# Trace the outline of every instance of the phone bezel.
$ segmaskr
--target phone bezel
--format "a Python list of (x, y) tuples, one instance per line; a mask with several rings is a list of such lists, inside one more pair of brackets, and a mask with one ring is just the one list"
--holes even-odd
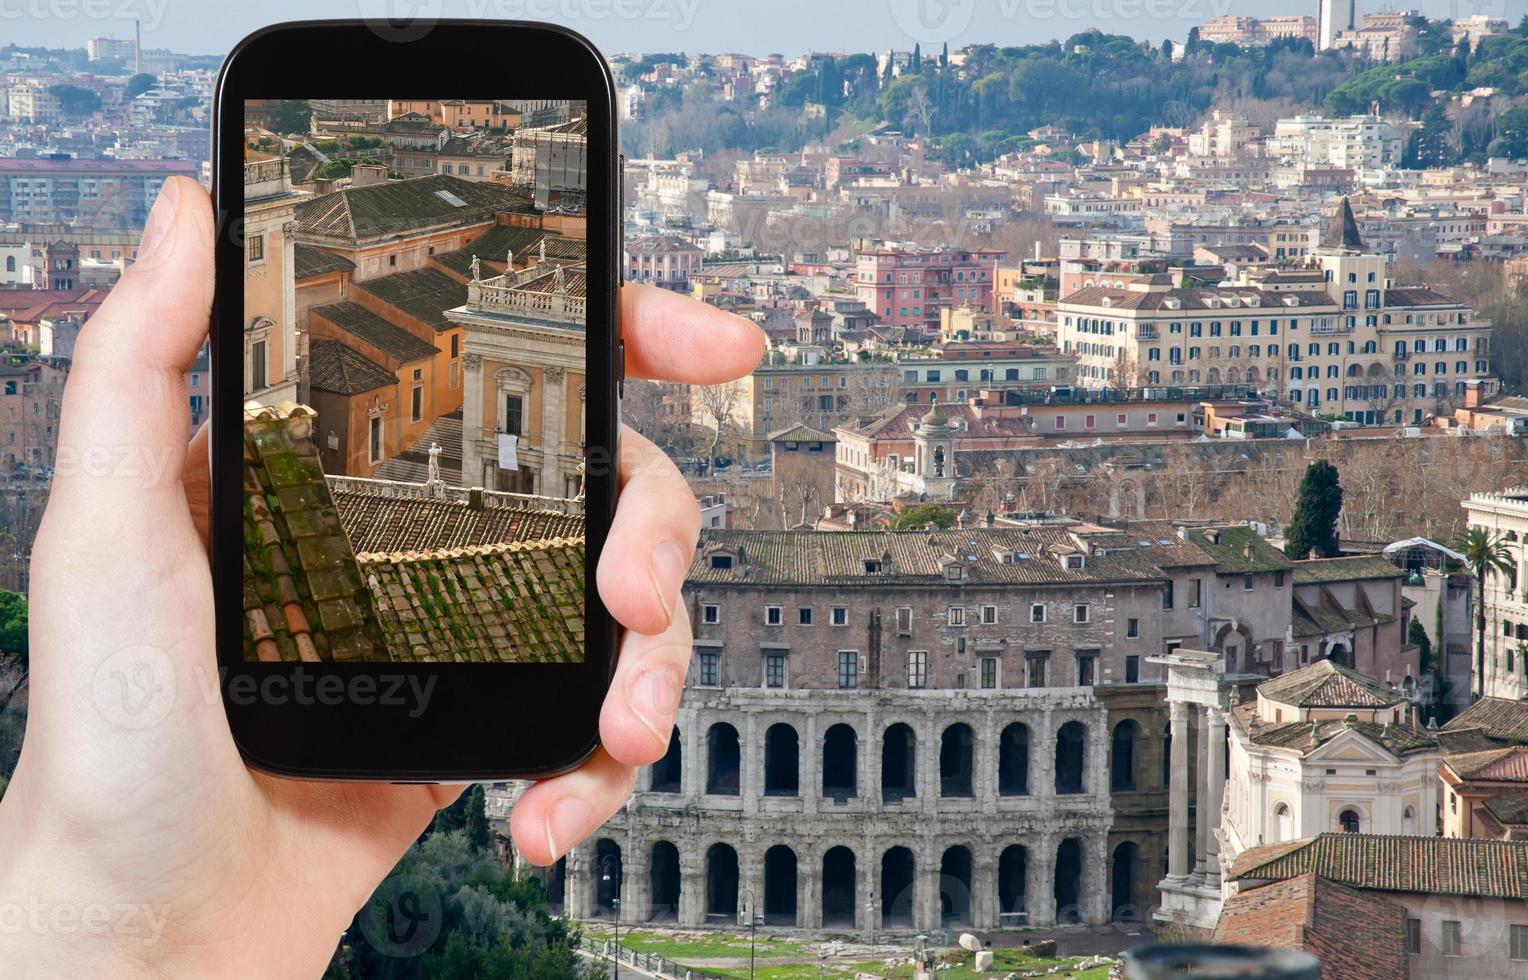
[[(560, 26), (527, 22), (442, 20), (429, 22), (306, 21), (273, 25), (244, 38), (225, 59), (216, 87), (213, 124), (213, 193), (217, 214), (217, 282), (211, 334), (213, 384), (210, 441), (212, 468), (210, 556), (214, 575), (220, 688), (233, 736), (247, 764), (272, 773), (307, 778), (433, 782), (545, 777), (577, 766), (598, 748), (598, 715), (613, 673), (619, 630), (598, 597), (594, 572), (615, 508), (620, 373), (619, 302), (621, 221), (615, 88), (607, 66), (590, 41)], [(372, 98), (418, 86), (435, 87), (443, 77), (461, 98), (516, 90), (505, 97), (583, 99), (588, 103), (587, 429), (585, 659), (581, 664), (256, 663), (243, 661), (242, 558), (243, 252), (243, 103), (249, 98)], [(367, 675), (377, 684), (402, 684), (401, 704), (326, 703), (315, 696), (319, 684), (346, 686)], [(406, 695), (432, 685), (422, 710)], [(401, 81), (412, 63), (419, 66), (418, 82)], [(527, 79), (524, 85), (505, 83), (507, 72)], [(307, 681), (309, 697), (294, 693), (298, 680)]]

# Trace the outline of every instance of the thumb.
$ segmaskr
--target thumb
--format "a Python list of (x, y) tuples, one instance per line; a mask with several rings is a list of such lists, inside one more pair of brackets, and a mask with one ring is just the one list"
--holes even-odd
[(145, 225), (137, 259), (80, 332), (62, 405), (52, 504), (71, 509), (78, 504), (102, 509), (120, 519), (131, 502), (168, 501), (179, 497), (178, 480), (190, 433), (185, 377), (206, 334), (213, 291), (213, 220), (209, 197), (200, 185), (186, 178), (173, 178), (164, 185)]

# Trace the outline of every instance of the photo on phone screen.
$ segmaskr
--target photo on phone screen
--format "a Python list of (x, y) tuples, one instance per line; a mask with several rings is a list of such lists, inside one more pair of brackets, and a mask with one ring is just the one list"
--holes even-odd
[[(577, 663), (585, 658), (584, 406), (586, 377), (587, 103), (567, 100), (300, 99), (244, 101), (243, 317), (244, 321), (244, 660), (255, 661)], [(293, 112), (310, 114), (300, 127), (279, 117)], [(318, 134), (297, 142), (278, 132)]]

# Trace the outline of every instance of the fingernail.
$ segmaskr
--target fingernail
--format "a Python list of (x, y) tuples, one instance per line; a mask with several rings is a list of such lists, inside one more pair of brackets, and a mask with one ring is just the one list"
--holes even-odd
[(551, 861), (555, 862), (570, 847), (584, 836), (590, 820), (589, 806), (581, 799), (575, 796), (568, 796), (555, 804), (549, 812), (546, 822), (547, 843)]
[(659, 604), (664, 610), (667, 622), (672, 622), (674, 612), (687, 568), (687, 562), (684, 552), (673, 541), (664, 541), (655, 548), (651, 560), (651, 575)]
[(671, 735), (672, 719), (678, 705), (679, 693), (677, 680), (672, 671), (662, 668), (655, 668), (640, 674), (633, 682), (629, 690), (629, 702), (642, 723), (662, 741), (667, 743)]
[(162, 186), (145, 224), (135, 262), (141, 263), (150, 260), (162, 244), (174, 222), (175, 211), (179, 195), (178, 182), (172, 179)]

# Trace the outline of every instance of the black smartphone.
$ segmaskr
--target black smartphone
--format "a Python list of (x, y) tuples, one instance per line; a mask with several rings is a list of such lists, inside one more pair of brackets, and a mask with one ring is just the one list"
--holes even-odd
[(211, 539), (221, 691), (234, 738), (249, 765), (287, 776), (405, 781), (461, 781), (545, 776), (574, 767), (597, 748), (599, 710), (612, 674), (618, 630), (596, 595), (594, 567), (613, 514), (622, 355), (617, 318), (621, 215), (613, 80), (600, 54), (582, 36), (545, 24), (480, 21), (332, 21), (275, 25), (243, 39), (224, 62), (215, 93), (213, 192), (218, 214), (216, 295), (212, 328)]

